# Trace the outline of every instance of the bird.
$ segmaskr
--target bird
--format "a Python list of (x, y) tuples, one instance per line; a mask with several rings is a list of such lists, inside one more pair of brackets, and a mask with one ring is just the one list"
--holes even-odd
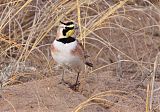
[[(75, 83), (72, 85), (70, 85), (70, 88), (75, 89), (76, 89), (79, 84), (79, 75), (81, 71), (83, 71), (85, 66), (83, 65), (88, 65), (89, 67), (93, 67), (93, 64), (87, 60), (88, 55), (86, 53), (82, 44), (78, 41), (77, 37), (73, 36), (73, 35), (77, 28), (78, 29), (77, 25), (74, 22), (70, 21), (64, 22), (60, 21), (60, 24), (57, 30), (57, 34), (56, 37), (51, 45), (51, 54), (53, 58), (53, 59), (57, 64), (57, 65), (62, 67), (63, 68), (68, 68), (77, 72), (77, 75)], [(66, 83), (64, 79), (64, 73), (63, 71), (62, 78), (62, 82)]]

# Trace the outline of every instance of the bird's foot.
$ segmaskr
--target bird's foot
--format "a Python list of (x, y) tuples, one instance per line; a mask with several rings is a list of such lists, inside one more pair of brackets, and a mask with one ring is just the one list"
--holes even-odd
[(75, 91), (78, 90), (80, 83), (78, 80), (75, 84), (72, 84), (68, 82), (66, 82), (66, 81), (62, 79), (60, 83), (59, 81), (59, 84), (67, 85), (68, 87)]
[(79, 80), (78, 82), (74, 84), (69, 86), (70, 89), (71, 87), (71, 89), (76, 91), (77, 90), (78, 90), (80, 84)]
[(68, 81), (67, 83), (63, 78), (59, 83), (59, 84), (68, 85)]

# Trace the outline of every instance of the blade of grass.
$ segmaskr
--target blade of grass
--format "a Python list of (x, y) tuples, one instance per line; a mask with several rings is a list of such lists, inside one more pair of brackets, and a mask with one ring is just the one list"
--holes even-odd
[(159, 58), (160, 52), (159, 52), (156, 57), (154, 64), (154, 68), (152, 74), (152, 78), (150, 84), (151, 82), (150, 87), (151, 85), (150, 90), (150, 96), (149, 109), (150, 112), (152, 111), (152, 105), (154, 92), (154, 88), (155, 80), (156, 72), (158, 64), (158, 60)]
[(28, 0), (21, 8), (20, 6), (20, 9), (14, 13), (14, 15), (9, 19), (10, 20), (6, 22), (0, 29), (0, 32), (3, 28), (4, 30), (4, 28), (16, 15), (24, 8), (30, 3), (32, 2), (32, 0)]

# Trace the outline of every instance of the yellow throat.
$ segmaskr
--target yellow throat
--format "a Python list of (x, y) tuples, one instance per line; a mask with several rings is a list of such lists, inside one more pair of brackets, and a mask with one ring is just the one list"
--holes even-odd
[(66, 33), (66, 37), (69, 37), (73, 35), (75, 31), (74, 30), (73, 28), (72, 30), (70, 30)]

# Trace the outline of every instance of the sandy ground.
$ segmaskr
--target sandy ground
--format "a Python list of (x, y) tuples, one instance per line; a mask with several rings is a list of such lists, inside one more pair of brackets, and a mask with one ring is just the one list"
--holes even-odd
[[(87, 100), (89, 97), (101, 92), (107, 91), (111, 91), (113, 92), (108, 94), (102, 99), (106, 99), (107, 103), (99, 103), (99, 105), (97, 100), (91, 102), (97, 104), (88, 106), (81, 110), (83, 112), (144, 112), (145, 110), (145, 98), (146, 92), (144, 88), (147, 88), (144, 85), (134, 81), (131, 81), (122, 79), (118, 80), (117, 76), (113, 75), (113, 71), (107, 71), (109, 72), (105, 72), (97, 74), (86, 75), (85, 77), (81, 75), (81, 76), (80, 80), (81, 84), (78, 90), (79, 91), (74, 91), (68, 87), (69, 86), (63, 84), (59, 84), (61, 76), (60, 75), (51, 77), (50, 78), (46, 78), (42, 80), (27, 82), (27, 83), (10, 86), (4, 87), (1, 91), (1, 95), (0, 102), (1, 112), (71, 112), (81, 103)], [(114, 90), (123, 91), (126, 93), (120, 92), (118, 94), (114, 92)], [(69, 80), (70, 76), (65, 79), (69, 81)], [(157, 82), (156, 87), (160, 86)], [(158, 92), (157, 95), (159, 94)]]
[(21, 85), (17, 85), (9, 87), (4, 88), (2, 91), (2, 97), (0, 100), (0, 102), (1, 112), (14, 112), (12, 111), (21, 112), (33, 112), (37, 111), (44, 112), (69, 112), (77, 105), (81, 102), (85, 100), (86, 98), (82, 95), (78, 93), (73, 91), (70, 89), (66, 87), (61, 84), (58, 84), (58, 82), (56, 78), (52, 77), (53, 78), (46, 79), (39, 81), (35, 81), (26, 83)]

